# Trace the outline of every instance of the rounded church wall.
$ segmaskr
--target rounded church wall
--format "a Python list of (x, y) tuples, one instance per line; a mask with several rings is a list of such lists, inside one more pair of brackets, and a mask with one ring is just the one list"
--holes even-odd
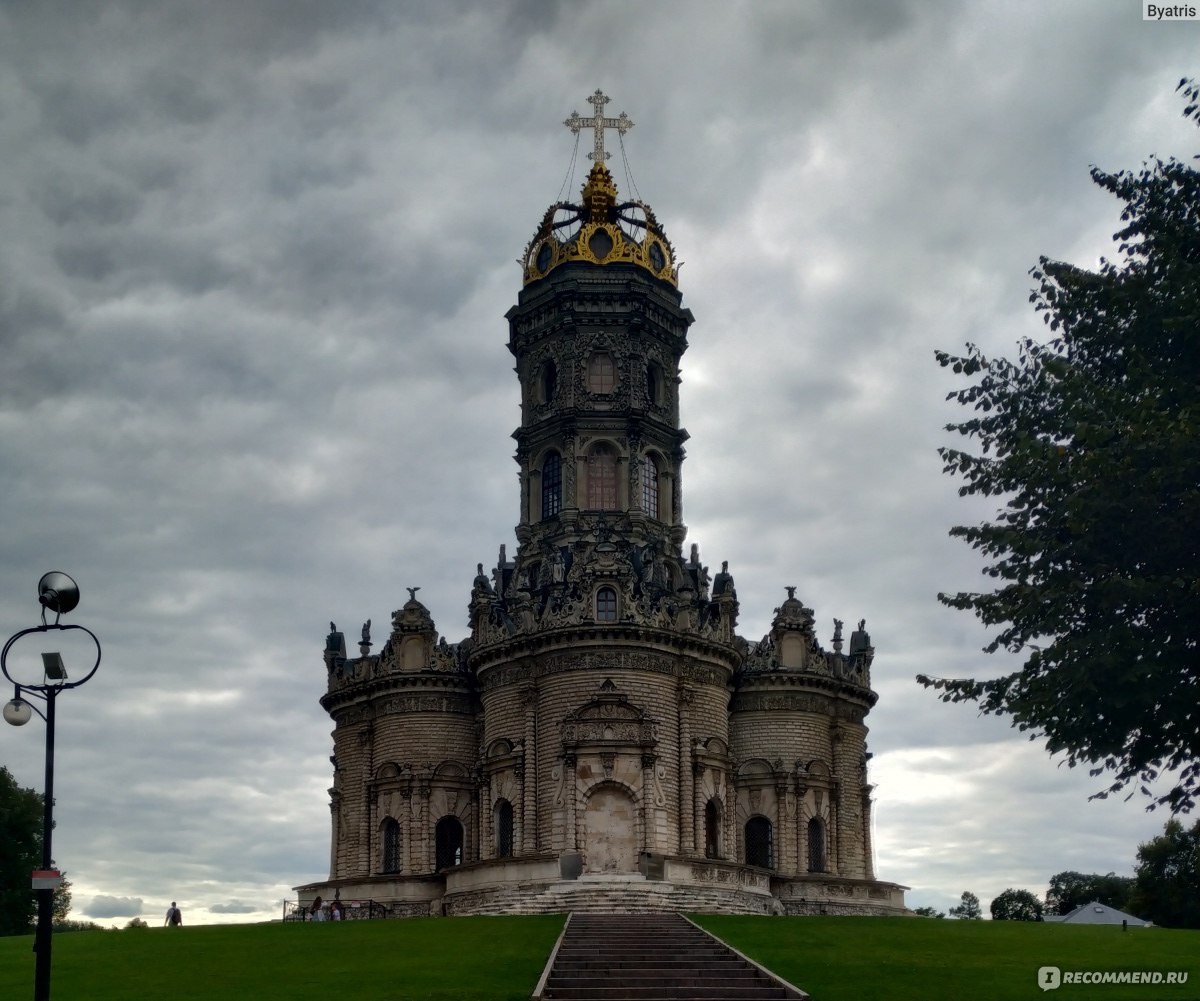
[(478, 755), (473, 717), (441, 712), (388, 715), (375, 720), (373, 758), (376, 764), (393, 761), (403, 765), (436, 764), (447, 759), (473, 763)]
[(731, 749), (734, 756), (740, 760), (761, 757), (771, 760), (782, 759), (785, 770), (791, 771), (799, 760), (808, 761), (814, 759), (828, 760), (831, 755), (831, 717), (822, 714), (779, 709), (739, 713), (733, 716), (730, 726)]
[(688, 686), (688, 701), (685, 706), (686, 712), (686, 724), (691, 741), (700, 740), (704, 745), (716, 739), (720, 751), (728, 752), (731, 743), (730, 718), (728, 710), (729, 692), (725, 686), (707, 685)]
[(518, 685), (498, 686), (484, 691), (481, 695), (483, 731), (482, 745), (486, 752), (497, 741), (507, 741), (514, 746), (525, 739), (527, 719), (528, 682), (523, 682)]

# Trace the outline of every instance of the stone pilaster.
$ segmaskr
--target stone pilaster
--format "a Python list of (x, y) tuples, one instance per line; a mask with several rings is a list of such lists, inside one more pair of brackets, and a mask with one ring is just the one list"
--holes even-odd
[(565, 807), (565, 851), (578, 851), (578, 837), (576, 816), (578, 796), (577, 759), (575, 753), (567, 753), (562, 760)]
[(430, 807), (431, 789), (429, 785), (425, 784), (418, 789), (419, 826), (420, 830), (419, 843), (419, 871), (424, 873), (433, 872), (436, 860), (431, 826)]
[(524, 712), (524, 754), (522, 769), (523, 822), (522, 826), (523, 840), (521, 850), (523, 854), (534, 854), (538, 849), (537, 776), (538, 770), (536, 737), (537, 715), (537, 689), (531, 685), (521, 691), (521, 702)]
[(679, 821), (679, 841), (681, 854), (695, 854), (697, 850), (698, 790), (698, 778), (695, 774), (692, 755), (691, 720), (691, 708), (695, 702), (695, 692), (690, 687), (680, 687), (678, 699), (678, 751), (677, 764), (678, 786), (677, 809)]
[(642, 783), (640, 806), (643, 834), (643, 850), (653, 852), (657, 850), (657, 843), (654, 819), (655, 811), (653, 799), (653, 787), (654, 779), (653, 772), (656, 756), (651, 753), (643, 753), (641, 757)]
[(401, 863), (403, 872), (410, 874), (414, 872), (418, 856), (415, 851), (416, 832), (413, 823), (412, 792), (411, 788), (405, 788), (401, 790), (402, 804), (402, 816), (399, 820), (401, 841)]

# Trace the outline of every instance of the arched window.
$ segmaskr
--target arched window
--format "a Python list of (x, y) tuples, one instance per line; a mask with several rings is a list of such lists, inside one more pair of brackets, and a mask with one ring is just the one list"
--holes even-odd
[(464, 831), (461, 822), (454, 816), (445, 816), (437, 822), (435, 830), (435, 871), (459, 865), (463, 862)]
[(711, 859), (720, 858), (720, 810), (716, 800), (710, 798), (705, 807), (705, 857)]
[(541, 482), (542, 486), (542, 504), (541, 515), (543, 519), (555, 516), (561, 511), (562, 503), (562, 491), (561, 458), (557, 452), (550, 452), (543, 461)]
[(400, 827), (398, 821), (390, 817), (384, 820), (382, 827), (382, 873), (396, 873), (401, 870), (400, 853)]
[(496, 806), (495, 819), (496, 857), (511, 857), (513, 853), (514, 827), (514, 816), (512, 804), (506, 799), (501, 799)]
[(541, 372), (541, 403), (550, 404), (554, 399), (557, 387), (557, 369), (555, 363), (549, 359), (543, 366)]
[(617, 495), (617, 459), (615, 451), (611, 445), (601, 443), (595, 446), (588, 454), (587, 467), (587, 507), (591, 510), (616, 510), (618, 506)]
[(646, 370), (646, 383), (647, 397), (650, 404), (658, 404), (661, 400), (661, 372), (658, 365), (654, 363), (649, 363)]
[(616, 590), (610, 587), (602, 587), (596, 593), (595, 605), (596, 604), (595, 618), (597, 622), (605, 622), (610, 623), (618, 621), (618, 606)]
[(607, 352), (595, 352), (588, 360), (588, 390), (594, 394), (611, 394), (615, 387), (615, 368), (612, 357)]
[(771, 822), (763, 816), (756, 816), (749, 819), (745, 826), (745, 864), (769, 869), (774, 868), (773, 847), (773, 832)]
[(656, 518), (660, 515), (658, 509), (659, 499), (659, 467), (653, 456), (647, 455), (643, 458), (642, 467), (642, 509), (651, 517)]
[(825, 831), (823, 819), (813, 817), (808, 824), (808, 867), (810, 872), (822, 872), (827, 871), (825, 852)]

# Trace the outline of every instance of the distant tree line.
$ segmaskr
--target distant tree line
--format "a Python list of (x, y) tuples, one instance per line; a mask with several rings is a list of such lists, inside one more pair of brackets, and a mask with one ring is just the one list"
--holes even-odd
[[(1034, 893), (1025, 889), (1007, 888), (991, 900), (990, 911), (992, 920), (1040, 921), (1046, 916), (1064, 916), (1084, 905), (1096, 902), (1164, 927), (1179, 928), (1200, 928), (1200, 819), (1189, 830), (1173, 817), (1166, 824), (1162, 834), (1139, 846), (1134, 877), (1119, 876), (1112, 872), (1103, 875), (1064, 871), (1051, 876), (1044, 902)], [(959, 904), (948, 909), (949, 917), (966, 920), (982, 919), (982, 909), (977, 895), (966, 890), (962, 895)], [(923, 917), (946, 918), (947, 914), (928, 906), (915, 909), (914, 913)]]

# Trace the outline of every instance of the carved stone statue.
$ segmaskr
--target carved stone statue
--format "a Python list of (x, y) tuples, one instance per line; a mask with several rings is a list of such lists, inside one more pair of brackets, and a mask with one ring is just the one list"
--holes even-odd
[(371, 645), (371, 640), (370, 635), (371, 619), (368, 619), (363, 625), (361, 631), (361, 645)]
[(728, 561), (722, 561), (721, 570), (716, 576), (713, 582), (712, 589), (712, 593), (714, 597), (733, 591), (733, 579), (728, 570)]

